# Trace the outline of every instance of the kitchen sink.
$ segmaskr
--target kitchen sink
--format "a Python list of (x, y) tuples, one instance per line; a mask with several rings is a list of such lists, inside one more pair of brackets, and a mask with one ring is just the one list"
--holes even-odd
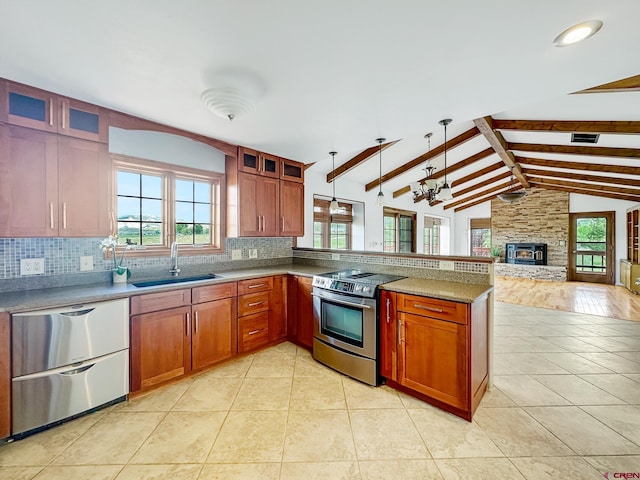
[(191, 282), (214, 279), (215, 278), (219, 278), (219, 276), (214, 274), (206, 274), (202, 275), (185, 277), (172, 277), (160, 279), (151, 280), (135, 282), (132, 283), (133, 286), (138, 287), (160, 286), (161, 285)]

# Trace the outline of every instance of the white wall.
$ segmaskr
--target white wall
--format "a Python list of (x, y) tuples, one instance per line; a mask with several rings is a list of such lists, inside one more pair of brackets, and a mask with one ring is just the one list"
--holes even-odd
[(109, 127), (109, 152), (152, 160), (171, 164), (184, 166), (221, 173), (225, 173), (225, 155), (220, 151), (206, 144), (181, 136), (161, 132), (119, 129), (121, 128)]
[[(366, 192), (363, 184), (352, 182), (339, 178), (336, 182), (336, 196), (338, 200), (355, 201), (364, 203), (364, 236), (362, 240), (362, 245), (356, 245), (357, 235), (354, 235), (354, 250), (382, 251), (383, 245), (383, 207), (376, 205), (377, 189)], [(298, 239), (298, 246), (308, 248), (313, 247), (313, 194), (320, 195), (332, 198), (332, 184), (326, 182), (326, 174), (313, 172), (313, 169), (308, 169), (305, 173), (305, 236)], [(424, 228), (424, 213), (440, 217), (452, 218), (453, 210), (444, 210), (441, 206), (431, 207), (424, 201), (414, 205), (411, 195), (407, 194), (393, 200), (391, 191), (386, 191), (383, 186), (383, 192), (385, 196), (385, 204), (390, 207), (417, 212), (417, 253), (423, 253), (422, 233)], [(450, 239), (455, 238), (455, 226), (451, 219), (450, 224)], [(451, 242), (447, 242), (443, 249), (450, 249)], [(449, 254), (451, 250), (448, 250), (442, 254)], [(447, 238), (442, 238), (444, 243)]]
[(454, 221), (454, 227), (455, 235), (453, 238), (452, 246), (453, 246), (452, 254), (455, 255), (470, 256), (470, 231), (469, 227), (471, 218), (491, 218), (491, 202), (488, 201), (463, 210), (455, 214)]

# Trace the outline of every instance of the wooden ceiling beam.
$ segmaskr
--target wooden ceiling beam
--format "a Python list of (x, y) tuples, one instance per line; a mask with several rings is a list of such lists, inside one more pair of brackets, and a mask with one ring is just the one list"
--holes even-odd
[(633, 175), (640, 175), (640, 167), (636, 167), (619, 165), (608, 165), (592, 163), (563, 161), (523, 157), (516, 156), (517, 161), (521, 164), (531, 165), (541, 167), (547, 167), (560, 168), (572, 170), (582, 170)]
[(563, 154), (593, 156), (600, 156), (634, 158), (640, 158), (640, 149), (628, 148), (606, 147), (576, 146), (539, 144), (525, 143), (508, 143), (507, 145), (509, 150), (524, 151), (530, 152)]
[[(512, 182), (508, 181), (510, 182), (505, 182), (496, 186), (489, 188), (469, 197), (461, 199), (457, 201), (448, 203), (442, 208), (447, 209), (453, 208), (468, 202), (484, 196), (510, 188)], [(514, 182), (514, 186), (516, 185)]]
[(504, 162), (500, 161), (479, 170), (459, 179), (454, 182), (452, 182), (452, 186), (458, 187), (465, 183), (476, 179), (482, 176), (504, 167)]
[[(434, 178), (437, 180), (458, 170), (466, 167), (494, 153), (495, 153), (492, 148), (488, 148), (454, 164), (439, 172), (436, 177), (434, 173)], [(404, 194), (411, 192), (411, 188), (408, 185), (393, 192), (393, 198), (396, 198)], [(419, 180), (422, 185), (427, 180), (427, 176)], [(451, 186), (455, 182), (449, 181)], [(455, 185), (458, 185), (457, 181)]]
[(385, 143), (380, 146), (378, 145), (370, 147), (366, 149), (327, 174), (326, 180), (328, 184), (334, 180), (347, 173), (361, 164), (365, 162), (380, 151), (380, 147), (383, 151), (385, 150), (399, 141), (399, 139), (391, 142)]
[(639, 179), (604, 176), (593, 175), (578, 173), (571, 173), (556, 171), (524, 168), (523, 171), (526, 176), (532, 181), (532, 177), (546, 177), (565, 178), (569, 175), (572, 181), (598, 182), (619, 185), (624, 185), (640, 187), (640, 183)]
[(606, 185), (601, 185), (584, 183), (573, 181), (560, 180), (549, 178), (540, 179), (536, 179), (536, 183), (540, 184), (562, 186), (572, 188), (577, 188), (597, 192), (605, 192), (615, 194), (634, 196), (640, 197), (640, 190), (623, 187), (614, 187)]
[(599, 197), (611, 198), (619, 200), (625, 200), (635, 202), (640, 201), (640, 195), (625, 195), (601, 191), (594, 191), (587, 188), (572, 187), (550, 184), (543, 181), (536, 181), (531, 183), (533, 187), (579, 194), (596, 196)]
[[(418, 166), (430, 159), (437, 157), (444, 152), (444, 143), (429, 151), (383, 175), (382, 176), (382, 184), (404, 173), (409, 170)], [(447, 151), (450, 151), (454, 148), (474, 138), (481, 133), (479, 131), (475, 126), (454, 138), (447, 141)], [(365, 191), (370, 191), (378, 187), (380, 184), (379, 178), (377, 178), (365, 185)]]
[(509, 179), (510, 177), (510, 172), (505, 172), (494, 177), (470, 186), (458, 192), (456, 192), (456, 196), (461, 196), (483, 187), (487, 186), (500, 180)]
[(548, 121), (526, 120), (505, 120), (493, 119), (493, 128), (499, 130), (537, 131), (560, 132), (583, 133), (600, 133), (623, 134), (640, 134), (640, 121)]
[(529, 187), (528, 182), (520, 170), (519, 166), (515, 160), (513, 153), (509, 151), (508, 145), (501, 133), (495, 130), (493, 124), (493, 119), (489, 116), (481, 118), (475, 119), (474, 123), (504, 163), (513, 173), (513, 174), (525, 188)]
[(640, 91), (640, 75), (636, 75), (631, 77), (608, 83), (573, 93), (579, 94), (594, 93), (621, 92)]

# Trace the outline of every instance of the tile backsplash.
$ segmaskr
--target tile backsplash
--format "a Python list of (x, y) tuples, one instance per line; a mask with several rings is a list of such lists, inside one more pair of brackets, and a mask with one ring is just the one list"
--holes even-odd
[[(10, 238), (0, 240), (0, 291), (14, 291), (23, 289), (42, 288), (109, 281), (113, 264), (111, 259), (105, 259), (99, 246), (101, 238)], [(224, 253), (211, 255), (179, 255), (179, 266), (185, 272), (197, 272), (205, 270), (260, 266), (290, 262), (292, 255), (292, 237), (281, 238), (226, 238)], [(159, 257), (129, 257), (125, 255), (123, 265), (130, 269), (133, 277), (143, 278), (160, 275), (170, 268), (171, 261), (168, 255)], [(20, 259), (45, 258), (45, 273), (37, 275), (20, 275)], [(80, 271), (80, 260), (81, 256), (92, 256), (94, 269), (90, 271)], [(241, 250), (241, 260), (231, 260), (232, 250)], [(257, 259), (249, 259), (249, 249), (257, 249)]]

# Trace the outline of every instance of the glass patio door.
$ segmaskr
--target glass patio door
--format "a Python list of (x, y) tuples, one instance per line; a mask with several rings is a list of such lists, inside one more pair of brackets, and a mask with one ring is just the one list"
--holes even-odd
[(570, 213), (569, 248), (568, 280), (610, 284), (614, 284), (614, 268), (615, 252), (614, 248), (615, 212), (593, 212), (589, 213)]

